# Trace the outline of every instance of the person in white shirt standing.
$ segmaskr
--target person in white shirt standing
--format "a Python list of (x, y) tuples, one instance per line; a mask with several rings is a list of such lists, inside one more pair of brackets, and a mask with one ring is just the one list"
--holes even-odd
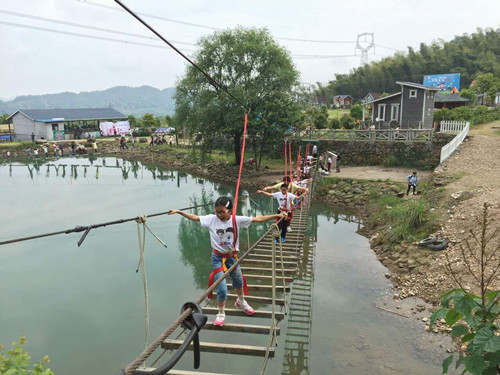
[[(239, 234), (241, 228), (248, 228), (252, 222), (262, 222), (283, 217), (283, 214), (279, 214), (253, 217), (239, 216), (235, 216), (236, 229), (237, 233), (235, 240), (234, 236), (233, 219), (232, 215), (233, 203), (229, 197), (219, 197), (215, 203), (215, 214), (203, 216), (199, 216), (178, 210), (170, 210), (168, 215), (179, 214), (193, 221), (199, 221), (201, 226), (209, 230), (212, 249), (212, 254), (211, 259), (213, 271), (210, 276), (209, 285), (212, 285), (229, 268), (237, 261), (237, 254), (239, 250)], [(255, 311), (244, 298), (244, 290), (246, 285), (239, 265), (230, 275), (233, 282), (233, 286), (236, 290), (238, 297), (235, 303), (236, 307), (241, 309), (248, 315), (253, 315)], [(224, 279), (218, 286), (217, 293), (219, 311), (213, 323), (218, 326), (223, 326), (225, 319), (225, 306), (227, 298), (227, 284)]]
[[(281, 184), (281, 191), (272, 194), (262, 190), (258, 190), (257, 192), (276, 199), (278, 203), (278, 213), (287, 213), (286, 219), (282, 220), (278, 225), (281, 231), (281, 242), (286, 242), (286, 235), (288, 227), (292, 218), (292, 205), (295, 199), (299, 200), (303, 198), (303, 195), (300, 197), (288, 192), (288, 186), (285, 184)], [(278, 242), (278, 238), (274, 241)]]
[(317, 145), (313, 145), (312, 152), (314, 158), (317, 158), (318, 156)]

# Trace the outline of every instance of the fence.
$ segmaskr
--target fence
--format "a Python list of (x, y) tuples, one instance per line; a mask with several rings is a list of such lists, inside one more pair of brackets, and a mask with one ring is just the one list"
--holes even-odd
[(468, 134), (470, 126), (470, 122), (464, 122), (465, 126), (459, 134), (452, 139), (449, 143), (442, 147), (441, 151), (440, 162), (441, 163), (447, 159), (460, 145)]
[(433, 133), (433, 129), (384, 129), (368, 130), (352, 129), (348, 130), (330, 129), (323, 129), (321, 130), (315, 129), (304, 132), (297, 132), (292, 135), (295, 137), (300, 139), (309, 138), (307, 139), (324, 140), (353, 141), (375, 141), (398, 142), (432, 142)]
[(440, 132), (442, 133), (453, 134), (457, 134), (459, 133), (467, 126), (468, 122), (464, 121), (441, 121), (440, 124)]

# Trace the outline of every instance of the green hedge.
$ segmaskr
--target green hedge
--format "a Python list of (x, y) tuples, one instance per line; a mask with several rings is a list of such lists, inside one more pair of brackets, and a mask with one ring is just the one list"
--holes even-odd
[(490, 122), (500, 119), (500, 108), (489, 109), (489, 108), (485, 106), (479, 105), (473, 109), (464, 106), (455, 108), (450, 110), (450, 109), (445, 108), (438, 110), (434, 113), (434, 121), (439, 122), (443, 120), (448, 121), (469, 121), (473, 125)]

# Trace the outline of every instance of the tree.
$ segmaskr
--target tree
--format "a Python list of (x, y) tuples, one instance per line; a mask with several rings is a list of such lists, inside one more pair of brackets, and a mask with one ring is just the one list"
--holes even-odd
[(363, 115), (363, 109), (361, 105), (359, 104), (355, 104), (357, 105), (352, 106), (350, 110), (350, 114), (354, 119), (361, 120)]
[(461, 97), (462, 97), (469, 100), (469, 103), (467, 104), (474, 104), (476, 101), (476, 95), (473, 90), (469, 89), (462, 89), (459, 94), (460, 96)]
[(157, 124), (156, 120), (154, 115), (149, 113), (145, 113), (142, 118), (142, 124), (143, 126), (148, 128), (155, 127)]
[(486, 92), (486, 97), (489, 102), (493, 102), (497, 94), (500, 90), (500, 77), (496, 76), (490, 72), (486, 74), (482, 74), (477, 77), (475, 83), (472, 87), (476, 93), (481, 94)]
[[(293, 125), (297, 118), (298, 107), (295, 103), (292, 88), (298, 85), (298, 73), (295, 68), (289, 52), (277, 44), (266, 29), (240, 28), (219, 31), (201, 39), (199, 43), (200, 47), (194, 58), (195, 63), (253, 111), (249, 114), (248, 132), (249, 140), (259, 160), (258, 167), (265, 147), (274, 139), (281, 136)], [(202, 146), (210, 145), (212, 140), (229, 136), (232, 140), (235, 158), (235, 162), (239, 164), (244, 114), (246, 110), (219, 88), (214, 88), (202, 74), (192, 66), (188, 66), (185, 74), (177, 86), (176, 95), (176, 108), (175, 112), (176, 122), (185, 125), (190, 134), (201, 134), (203, 141)]]
[(169, 126), (170, 126), (170, 125), (172, 121), (172, 117), (168, 115), (165, 116), (166, 125)]
[(6, 113), (5, 113), (1, 115), (0, 116), (0, 124), (7, 124), (7, 118), (10, 116)]
[(133, 128), (138, 126), (137, 118), (136, 117), (132, 115), (128, 115), (127, 118), (131, 127)]

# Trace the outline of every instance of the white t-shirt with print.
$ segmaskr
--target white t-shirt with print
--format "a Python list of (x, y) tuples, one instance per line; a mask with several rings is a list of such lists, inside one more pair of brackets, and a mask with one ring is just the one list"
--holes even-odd
[(297, 198), (296, 195), (292, 194), (293, 193), (288, 193), (285, 195), (280, 192), (277, 192), (272, 194), (272, 195), (278, 202), (280, 208), (283, 209), (290, 210), (293, 200)]
[(207, 228), (210, 234), (211, 247), (222, 254), (227, 254), (233, 252), (234, 250), (239, 251), (239, 245), (240, 229), (249, 227), (252, 221), (252, 217), (240, 216), (236, 216), (236, 223), (238, 230), (238, 236), (235, 247), (233, 248), (234, 235), (232, 217), (229, 220), (225, 221), (220, 220), (216, 215), (213, 214), (200, 217), (201, 226)]

